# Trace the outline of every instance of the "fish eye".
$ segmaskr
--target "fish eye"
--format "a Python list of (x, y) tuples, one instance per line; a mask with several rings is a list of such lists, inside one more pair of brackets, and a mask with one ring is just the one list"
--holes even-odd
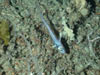
[(61, 53), (65, 53), (65, 51), (63, 47), (61, 46), (59, 46), (58, 49)]

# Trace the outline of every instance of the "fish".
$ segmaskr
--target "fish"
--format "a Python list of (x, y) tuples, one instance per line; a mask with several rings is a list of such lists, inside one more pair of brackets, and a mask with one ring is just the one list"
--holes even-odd
[[(59, 52), (63, 54), (66, 53), (66, 50), (64, 46), (61, 41), (61, 38), (58, 38), (58, 37), (56, 33), (53, 29), (52, 26), (49, 25), (48, 22), (47, 23), (43, 16), (42, 12), (39, 12), (40, 14), (41, 19), (45, 27), (47, 28), (50, 35), (55, 45), (58, 49)], [(40, 10), (40, 9), (39, 8), (39, 10)]]

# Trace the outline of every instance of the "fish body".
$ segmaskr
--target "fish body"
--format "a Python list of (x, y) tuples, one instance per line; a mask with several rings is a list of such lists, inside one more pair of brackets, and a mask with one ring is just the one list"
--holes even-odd
[(60, 53), (64, 53), (62, 54), (66, 53), (65, 47), (64, 46), (61, 41), (61, 38), (60, 40), (52, 29), (50, 25), (49, 27), (49, 25), (44, 18), (42, 13), (40, 11), (40, 16), (42, 21), (48, 30), (49, 33), (54, 43), (58, 49)]

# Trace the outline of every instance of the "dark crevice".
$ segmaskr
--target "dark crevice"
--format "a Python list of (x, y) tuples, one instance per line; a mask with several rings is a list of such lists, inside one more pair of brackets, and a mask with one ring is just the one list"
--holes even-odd
[[(85, 17), (81, 17), (79, 21), (78, 21), (74, 24), (73, 33), (75, 34), (74, 38), (75, 36), (75, 39), (77, 39), (78, 33), (78, 29), (79, 27), (83, 27), (85, 20), (86, 20)], [(87, 16), (87, 18), (88, 18), (88, 17)]]
[(88, 4), (89, 3), (91, 5), (90, 10), (91, 11), (95, 13), (96, 5), (95, 0), (86, 0)]
[(6, 54), (8, 46), (9, 45), (5, 45), (3, 46), (4, 54)]
[(0, 66), (0, 70), (3, 70), (3, 68), (1, 64)]
[(58, 3), (63, 4), (63, 0), (56, 0)]
[(78, 25), (75, 25), (73, 31), (73, 33), (76, 35), (74, 36), (76, 40), (77, 38), (78, 33), (77, 35), (78, 29)]
[(6, 75), (6, 72), (4, 70), (1, 75)]
[(17, 4), (16, 0), (9, 0), (9, 4), (12, 6), (15, 6), (16, 2)]
[(61, 41), (63, 45), (64, 46), (66, 51), (65, 52), (69, 54), (70, 52), (70, 50), (69, 45), (64, 41), (66, 41), (65, 38), (61, 38)]

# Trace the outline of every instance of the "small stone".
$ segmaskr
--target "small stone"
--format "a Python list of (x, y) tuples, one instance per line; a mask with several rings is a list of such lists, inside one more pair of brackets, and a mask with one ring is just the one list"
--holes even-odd
[(29, 14), (28, 10), (25, 10), (21, 12), (21, 14), (23, 17), (27, 17), (31, 15)]
[(85, 15), (86, 17), (89, 13), (88, 9), (84, 8), (80, 10), (81, 15), (85, 17)]

